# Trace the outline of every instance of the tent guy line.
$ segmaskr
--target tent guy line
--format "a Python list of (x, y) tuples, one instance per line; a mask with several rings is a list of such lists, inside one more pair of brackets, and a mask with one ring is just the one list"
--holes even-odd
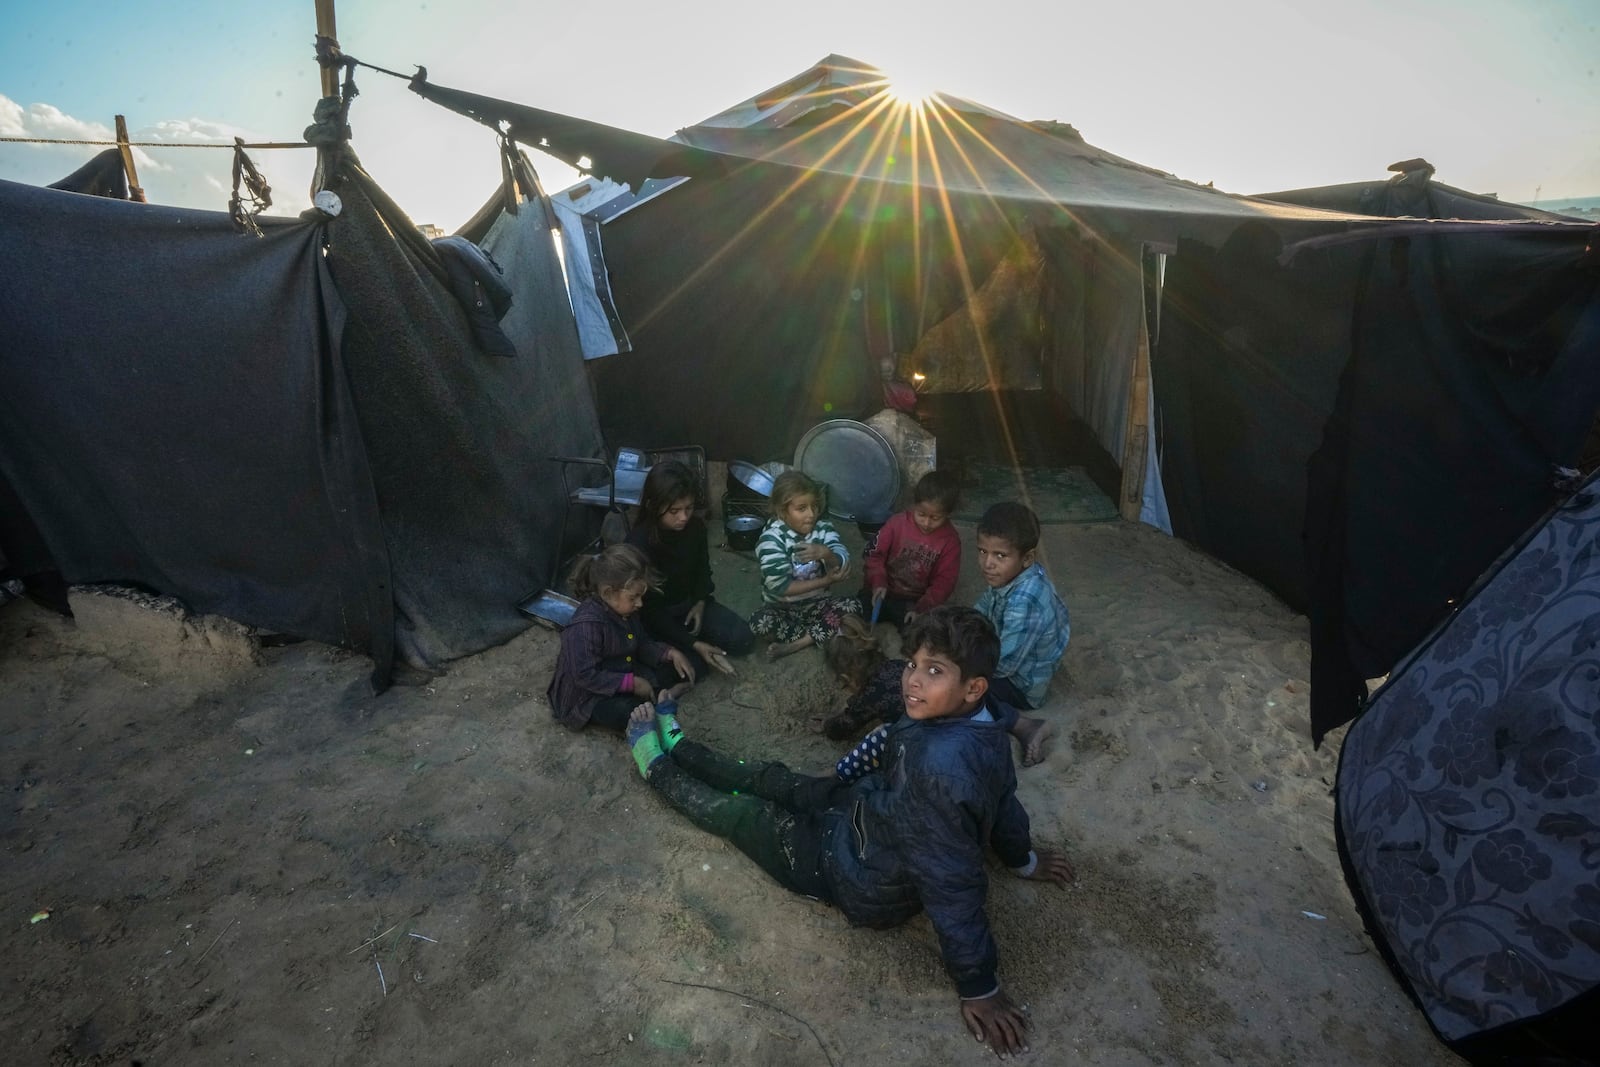
[(77, 145), (108, 147), (189, 148), (233, 149), (237, 148), (256, 149), (295, 149), (316, 147), (306, 142), (211, 143), (203, 142), (131, 142), (111, 140), (68, 139), (0, 136), (0, 142), (18, 143)]

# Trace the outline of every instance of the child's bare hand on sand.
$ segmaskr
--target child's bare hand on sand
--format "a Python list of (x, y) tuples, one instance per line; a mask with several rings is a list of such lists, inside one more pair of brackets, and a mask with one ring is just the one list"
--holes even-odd
[(727, 653), (718, 647), (706, 641), (695, 641), (692, 647), (712, 667), (723, 674), (732, 675), (736, 673), (733, 667), (727, 658)]
[(1003, 991), (998, 991), (992, 996), (981, 999), (963, 999), (960, 1003), (961, 1016), (969, 1031), (980, 1042), (987, 1044), (1000, 1058), (1028, 1052), (1026, 1038), (1028, 1026), (1025, 1016)]
[(680, 676), (692, 684), (696, 680), (696, 673), (691, 663), (681, 650), (669, 646), (665, 656)]
[(1032, 872), (1023, 876), (1031, 880), (1039, 880), (1051, 882), (1058, 885), (1064, 885), (1076, 881), (1075, 872), (1067, 858), (1063, 853), (1046, 850), (1036, 850), (1036, 862)]

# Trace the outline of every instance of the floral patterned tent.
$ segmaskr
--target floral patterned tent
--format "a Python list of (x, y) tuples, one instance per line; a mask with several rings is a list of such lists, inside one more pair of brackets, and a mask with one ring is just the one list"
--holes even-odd
[(1373, 935), (1442, 1038), (1475, 1061), (1502, 1062), (1536, 1053), (1587, 1062), (1594, 1053), (1592, 1026), (1579, 1023), (1600, 1004), (1600, 479), (1597, 474), (1509, 550), (1445, 622), (1394, 672), (1344, 742), (1336, 789), (1338, 831), (1348, 879)]

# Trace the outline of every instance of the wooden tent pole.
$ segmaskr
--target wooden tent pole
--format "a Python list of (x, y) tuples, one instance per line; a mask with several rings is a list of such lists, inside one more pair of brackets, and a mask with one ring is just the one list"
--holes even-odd
[(130, 199), (142, 203), (147, 202), (145, 192), (139, 184), (135, 163), (131, 148), (125, 117), (119, 114), (115, 116), (115, 129), (118, 146), (128, 183)]
[[(337, 47), (335, 0), (315, 0), (317, 35), (329, 39)], [(338, 72), (336, 67), (321, 67), (321, 93), (324, 98), (338, 95)]]
[(1130, 371), (1128, 398), (1127, 428), (1122, 459), (1122, 476), (1120, 510), (1123, 519), (1137, 522), (1141, 515), (1148, 453), (1149, 431), (1148, 408), (1150, 370), (1149, 335), (1146, 316), (1141, 311), (1137, 343)]

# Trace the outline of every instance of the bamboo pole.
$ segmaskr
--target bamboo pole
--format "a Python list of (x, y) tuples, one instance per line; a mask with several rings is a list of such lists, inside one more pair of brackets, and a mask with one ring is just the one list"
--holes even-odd
[[(327, 38), (337, 47), (337, 38), (335, 0), (315, 0), (317, 31), (318, 36)], [(323, 97), (337, 96), (338, 91), (338, 70), (333, 67), (321, 67), (321, 92)]]
[(116, 140), (128, 182), (130, 199), (142, 203), (146, 202), (145, 192), (139, 184), (135, 163), (130, 143), (125, 117), (119, 114), (115, 116)]

